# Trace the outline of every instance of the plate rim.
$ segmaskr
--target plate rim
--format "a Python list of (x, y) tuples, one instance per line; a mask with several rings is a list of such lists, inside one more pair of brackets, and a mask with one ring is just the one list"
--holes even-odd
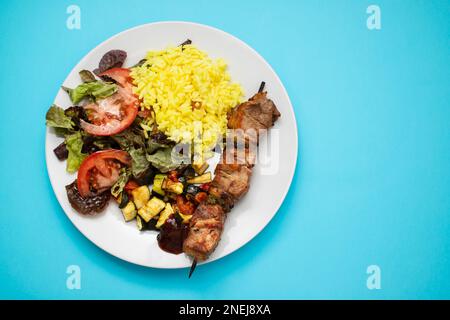
[[(272, 67), (258, 52), (245, 42), (232, 34), (212, 26), (196, 22), (177, 20), (165, 20), (137, 25), (115, 34), (103, 41), (87, 52), (69, 72), (61, 84), (64, 84), (70, 76), (86, 59), (89, 54), (110, 41), (120, 36), (125, 33), (141, 28), (158, 25), (170, 24), (193, 25), (197, 27), (208, 29), (212, 31), (220, 33), (232, 39), (249, 50), (260, 60), (265, 64), (274, 75), (279, 84), (281, 85), (282, 93), (288, 101), (295, 131), (295, 160), (293, 168), (290, 173), (289, 182), (282, 194), (281, 199), (277, 205), (274, 213), (267, 222), (263, 225), (248, 239), (239, 244), (231, 251), (223, 255), (199, 263), (199, 265), (207, 264), (221, 259), (237, 251), (249, 243), (265, 229), (279, 211), (292, 185), (293, 179), (295, 174), (298, 161), (298, 131), (297, 122), (293, 105), (291, 100), (283, 83), (278, 75)], [(189, 266), (151, 266), (128, 260), (111, 252), (93, 240), (85, 233), (81, 230), (66, 211), (60, 201), (62, 201), (55, 190), (55, 184), (54, 179), (50, 173), (49, 162), (49, 156), (53, 155), (49, 151), (48, 140), (48, 135), (51, 134), (50, 128), (46, 127), (45, 144), (45, 157), (47, 172), (53, 191), (59, 205), (66, 216), (75, 228), (88, 240), (97, 247), (112, 256), (128, 263), (148, 268), (157, 269), (166, 269), (171, 270), (189, 268)], [(58, 95), (58, 90), (52, 103), (54, 103)]]

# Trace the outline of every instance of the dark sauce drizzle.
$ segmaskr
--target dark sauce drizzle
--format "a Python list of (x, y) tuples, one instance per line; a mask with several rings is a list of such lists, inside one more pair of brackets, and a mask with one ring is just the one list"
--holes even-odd
[(189, 227), (188, 224), (183, 223), (180, 218), (173, 214), (169, 217), (161, 228), (159, 233), (157, 237), (158, 243), (160, 248), (165, 251), (174, 254), (179, 254), (183, 252), (183, 243), (188, 234)]

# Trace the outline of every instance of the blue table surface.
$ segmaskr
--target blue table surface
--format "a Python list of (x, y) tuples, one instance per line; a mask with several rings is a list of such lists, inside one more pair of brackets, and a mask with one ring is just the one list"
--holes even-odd
[[(0, 298), (38, 299), (88, 299), (93, 298), (142, 299), (265, 299), (331, 298), (342, 299), (427, 299), (450, 298), (450, 67), (450, 1), (386, 1), (388, 0), (234, 1), (10, 1), (0, 0), (1, 105), (2, 124), (0, 128), (1, 170), (0, 199)], [(193, 21), (217, 27), (238, 37), (257, 50), (274, 68), (284, 83), (293, 103), (299, 128), (299, 156), (296, 173), (289, 193), (277, 215), (262, 233), (240, 250), (218, 261), (199, 267), (192, 279), (188, 281), (187, 270), (161, 270), (139, 267), (110, 256), (85, 239), (68, 220), (55, 197), (47, 175), (44, 152), (45, 132), (44, 116), (60, 85), (74, 65), (95, 46), (116, 33), (141, 24), (165, 20)], [(69, 290), (66, 286), (66, 267), (77, 264), (81, 269), (81, 290)], [(382, 30), (368, 30), (366, 8), (373, 3), (381, 8)], [(72, 3), (81, 8), (81, 30), (66, 29), (67, 8)], [(368, 265), (378, 265), (381, 270), (381, 290), (369, 290), (366, 285)]]

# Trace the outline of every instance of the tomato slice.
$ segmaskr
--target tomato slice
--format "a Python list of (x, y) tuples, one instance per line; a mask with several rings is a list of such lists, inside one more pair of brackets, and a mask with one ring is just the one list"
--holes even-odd
[(81, 128), (92, 135), (101, 136), (109, 136), (119, 133), (129, 127), (135, 119), (138, 113), (139, 101), (132, 91), (132, 81), (129, 69), (121, 68), (113, 68), (102, 73), (100, 76), (106, 76), (112, 79), (118, 83), (119, 87), (117, 92), (111, 96), (101, 100), (97, 103), (92, 103), (84, 107), (88, 116), (89, 122), (82, 120), (80, 122)]
[(137, 108), (139, 106), (139, 102), (135, 95), (133, 94), (132, 89), (133, 85), (132, 84), (132, 80), (131, 73), (130, 69), (124, 68), (113, 68), (108, 70), (107, 70), (100, 74), (101, 77), (104, 76), (114, 80), (120, 86), (118, 91), (125, 100), (126, 104), (135, 104)]
[(100, 192), (112, 187), (119, 177), (119, 172), (121, 167), (131, 165), (131, 159), (128, 153), (121, 150), (110, 149), (108, 150), (98, 151), (88, 156), (83, 162), (78, 170), (77, 183), (78, 191), (83, 198), (92, 195), (92, 189)]
[(131, 84), (132, 80), (130, 73), (130, 70), (126, 68), (113, 68), (107, 70), (100, 74), (98, 75), (101, 77), (107, 77), (112, 79), (116, 82), (123, 87), (128, 86), (126, 85)]

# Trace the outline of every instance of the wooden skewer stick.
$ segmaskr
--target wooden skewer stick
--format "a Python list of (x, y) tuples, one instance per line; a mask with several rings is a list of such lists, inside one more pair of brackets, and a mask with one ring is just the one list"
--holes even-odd
[(187, 39), (187, 40), (180, 44), (179, 46), (181, 46), (181, 47), (185, 45), (189, 45), (193, 43), (192, 42), (190, 39)]
[(198, 260), (194, 259), (189, 272), (189, 276), (188, 276), (190, 279), (197, 265), (197, 261)]
[(264, 90), (265, 84), (265, 83), (266, 82), (262, 81), (258, 91), (258, 93), (260, 93)]

